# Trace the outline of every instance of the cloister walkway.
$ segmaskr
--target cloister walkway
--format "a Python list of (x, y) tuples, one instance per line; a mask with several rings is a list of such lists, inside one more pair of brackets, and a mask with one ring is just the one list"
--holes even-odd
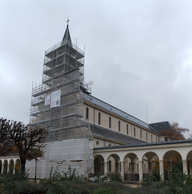
[(20, 162), (19, 155), (17, 154), (10, 154), (6, 156), (0, 156), (0, 174), (6, 173), (11, 171), (14, 175), (15, 171), (19, 170), (20, 166)]
[(152, 170), (154, 166), (154, 161), (158, 159), (159, 169), (160, 176), (164, 179), (164, 160), (166, 157), (168, 171), (172, 170), (172, 159), (175, 154), (179, 154), (181, 158), (183, 165), (183, 172), (192, 174), (192, 162), (190, 153), (192, 153), (192, 140), (179, 140), (175, 141), (170, 141), (151, 143), (147, 143), (135, 145), (125, 145), (106, 147), (94, 148), (94, 173), (96, 174), (100, 173), (101, 174), (106, 174), (112, 172), (119, 172), (121, 175), (123, 181), (124, 179), (125, 173), (133, 174), (137, 172), (139, 176), (138, 179), (142, 182), (144, 173), (152, 174)]

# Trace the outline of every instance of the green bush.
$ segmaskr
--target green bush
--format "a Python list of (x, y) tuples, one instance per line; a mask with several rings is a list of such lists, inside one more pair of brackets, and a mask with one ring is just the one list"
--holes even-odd
[(82, 194), (82, 191), (76, 188), (72, 185), (68, 185), (68, 186), (60, 184), (54, 183), (54, 182), (49, 185), (49, 190), (48, 188), (47, 194)]
[(122, 182), (121, 175), (120, 173), (116, 172), (114, 173), (110, 173), (106, 174), (110, 177), (111, 182), (112, 181)]
[(117, 194), (118, 191), (111, 188), (97, 188), (99, 189), (89, 191), (89, 194)]
[(1, 194), (16, 194), (18, 192), (19, 186), (18, 182), (24, 180), (26, 181), (29, 174), (28, 175), (28, 171), (23, 171), (25, 172), (17, 172), (14, 174), (13, 174), (10, 172), (5, 174), (1, 174), (0, 177), (0, 190), (2, 190)]

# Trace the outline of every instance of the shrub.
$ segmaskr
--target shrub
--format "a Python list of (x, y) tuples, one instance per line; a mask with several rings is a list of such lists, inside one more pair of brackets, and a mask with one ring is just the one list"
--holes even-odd
[(108, 173), (108, 177), (109, 176), (111, 181), (113, 181), (122, 182), (121, 175), (120, 173), (116, 172), (114, 173)]
[(118, 191), (111, 188), (97, 188), (99, 189), (89, 191), (89, 194), (117, 194)]

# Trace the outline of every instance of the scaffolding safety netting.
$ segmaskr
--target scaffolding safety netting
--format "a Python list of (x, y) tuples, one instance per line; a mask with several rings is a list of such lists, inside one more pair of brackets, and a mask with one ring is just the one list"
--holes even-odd
[(71, 42), (69, 34), (68, 25), (66, 31), (66, 32), (69, 36), (65, 36), (63, 40), (59, 43), (47, 50), (45, 53), (43, 69), (42, 84), (33, 84), (32, 89), (30, 116), (30, 121), (31, 125), (38, 125), (47, 128), (49, 132), (47, 139), (47, 148), (45, 154), (44, 162), (48, 167), (53, 161), (57, 161), (63, 160), (68, 161), (91, 161), (90, 159), (93, 152), (93, 147), (91, 150), (89, 145), (93, 138), (89, 124), (84, 118), (83, 97), (83, 92), (89, 94), (91, 93), (91, 89), (90, 85), (84, 83), (84, 51), (83, 51)]

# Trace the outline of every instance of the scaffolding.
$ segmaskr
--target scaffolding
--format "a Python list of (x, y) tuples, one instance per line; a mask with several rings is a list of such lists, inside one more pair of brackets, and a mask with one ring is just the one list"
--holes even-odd
[(33, 125), (40, 125), (49, 129), (49, 133), (48, 142), (60, 141), (68, 139), (73, 139), (86, 138), (93, 139), (92, 134), (90, 130), (89, 124), (83, 119), (83, 97), (82, 92), (91, 93), (91, 89), (90, 85), (84, 83), (84, 51), (83, 51), (71, 42), (70, 36), (69, 38), (64, 37), (62, 41), (49, 49), (45, 51), (44, 63), (43, 68), (42, 83), (41, 85), (33, 84), (32, 89), (32, 93), (30, 115), (30, 123)]

